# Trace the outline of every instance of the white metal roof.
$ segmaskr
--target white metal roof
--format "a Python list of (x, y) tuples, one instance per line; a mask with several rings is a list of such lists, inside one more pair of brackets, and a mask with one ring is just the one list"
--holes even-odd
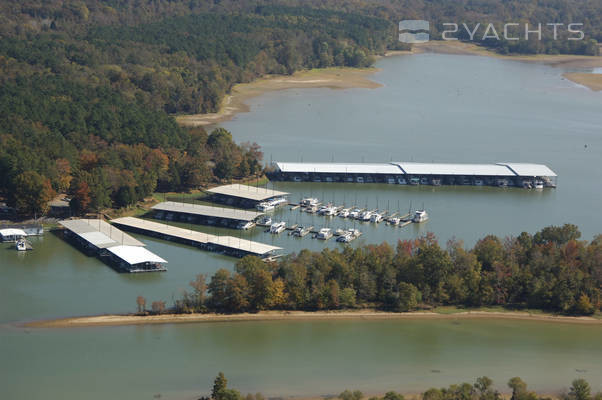
[(398, 166), (390, 163), (300, 163), (278, 162), (276, 164), (280, 171), (290, 173), (313, 173), (366, 174), (398, 174), (402, 173)]
[(405, 162), (399, 162), (395, 163), (407, 174), (412, 175), (448, 175), (471, 176), (514, 176), (515, 174), (508, 168), (506, 166), (494, 164), (463, 164), (441, 163), (427, 163)]
[(288, 195), (290, 193), (286, 192), (278, 191), (264, 188), (238, 184), (231, 184), (205, 190), (210, 193), (218, 194), (235, 197), (248, 199), (256, 201), (260, 201), (275, 197)]
[(230, 236), (218, 236), (220, 237), (215, 237), (209, 242), (211, 243), (248, 252), (259, 255), (264, 255), (273, 251), (281, 249), (282, 248), (258, 242), (252, 241)]
[(118, 218), (111, 221), (112, 223), (142, 230), (155, 232), (188, 240), (199, 243), (206, 243), (217, 236), (208, 234), (194, 230), (181, 228), (179, 227), (139, 218), (131, 217), (121, 217), (123, 218)]
[(131, 265), (138, 264), (146, 262), (167, 263), (167, 261), (165, 260), (143, 247), (137, 246), (119, 245), (117, 246), (110, 247), (106, 249), (113, 254), (126, 262)]
[(469, 176), (519, 176), (532, 177), (537, 176), (556, 177), (555, 173), (545, 165), (525, 163), (503, 163), (481, 164), (453, 163), (429, 163), (407, 162), (396, 162), (375, 164), (367, 163), (299, 163), (277, 162), (277, 166), (281, 172), (290, 173), (333, 173), (342, 174), (346, 173), (353, 174), (385, 174), (396, 175), (400, 174), (417, 175), (446, 175)]
[(27, 236), (26, 232), (21, 229), (10, 228), (6, 228), (4, 229), (0, 229), (0, 236), (4, 237), (11, 236)]
[(549, 168), (545, 165), (540, 164), (522, 163), (499, 163), (499, 165), (503, 165), (515, 172), (517, 176), (533, 177), (537, 176), (544, 177), (556, 177), (557, 175)]
[(159, 233), (169, 236), (175, 237), (200, 243), (211, 243), (222, 246), (245, 251), (259, 255), (264, 255), (275, 250), (279, 250), (282, 248), (257, 242), (230, 236), (218, 236), (196, 231), (138, 218), (130, 217), (122, 217), (111, 221), (116, 224)]
[(105, 248), (118, 245), (145, 246), (145, 244), (113, 226), (105, 221), (98, 219), (75, 219), (69, 220), (58, 221), (61, 225), (90, 243), (99, 248)]
[(174, 202), (169, 201), (160, 203), (152, 207), (153, 209), (162, 211), (184, 213), (212, 217), (245, 221), (251, 221), (262, 215), (262, 213), (250, 211), (231, 208), (211, 207), (213, 206), (199, 205), (195, 204)]

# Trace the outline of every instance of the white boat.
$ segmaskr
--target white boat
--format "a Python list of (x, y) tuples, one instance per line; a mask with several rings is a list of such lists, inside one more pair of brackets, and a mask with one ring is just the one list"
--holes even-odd
[(391, 225), (398, 225), (400, 223), (401, 219), (398, 217), (393, 217), (389, 219), (388, 222)]
[(397, 182), (399, 183), (397, 184), (403, 185), (407, 185), (407, 182), (405, 178), (398, 178)]
[(394, 184), (396, 183), (394, 178), (390, 178), (392, 177), (388, 178), (387, 179), (387, 183), (390, 184)]
[(337, 242), (348, 243), (355, 239), (355, 236), (353, 235), (349, 232), (345, 232), (345, 233), (339, 236), (336, 240)]
[(273, 222), (271, 217), (269, 216), (263, 216), (262, 218), (258, 220), (257, 225), (262, 226), (271, 226), (271, 225)]
[(340, 228), (338, 229), (336, 229), (334, 233), (334, 236), (340, 236), (345, 234), (347, 232)]
[(16, 241), (16, 250), (19, 251), (26, 251), (28, 248), (27, 243), (24, 239), (20, 239)]
[(419, 223), (427, 221), (429, 217), (427, 212), (424, 210), (417, 210), (412, 220), (415, 223)]
[(544, 182), (540, 180), (536, 180), (535, 183), (534, 188), (537, 189), (543, 189), (544, 187)]
[(356, 238), (360, 236), (361, 236), (362, 233), (357, 229), (352, 228), (348, 229), (348, 232)]
[(329, 176), (328, 175), (325, 179), (326, 182), (333, 182), (333, 178)]
[(275, 208), (275, 206), (267, 202), (262, 202), (256, 205), (257, 210), (261, 212), (266, 212), (273, 211)]
[(432, 179), (432, 185), (437, 186), (441, 186), (441, 179), (437, 178), (433, 178), (435, 179)]
[(350, 210), (348, 209), (342, 209), (338, 214), (338, 216), (342, 218), (346, 218), (349, 217), (350, 213)]
[(346, 178), (345, 176), (345, 182), (353, 182), (354, 180), (355, 179), (351, 176), (347, 176)]
[(293, 181), (296, 182), (302, 182), (302, 178), (298, 176), (294, 176), (296, 177), (293, 177)]
[(508, 181), (505, 179), (499, 179), (497, 183), (499, 187), (507, 187), (508, 185)]
[(368, 211), (365, 211), (361, 213), (359, 219), (363, 221), (370, 221), (372, 216), (372, 212)]
[(270, 227), (270, 228), (269, 232), (272, 234), (278, 234), (284, 231), (286, 227), (286, 222), (282, 221), (281, 222), (273, 223)]
[(362, 210), (356, 209), (351, 210), (349, 213), (349, 218), (355, 219), (359, 219), (361, 211)]
[(335, 215), (337, 211), (337, 207), (333, 206), (329, 206), (323, 211), (322, 215), (329, 216), (333, 216)]
[(307, 206), (305, 209), (306, 212), (308, 213), (312, 213), (312, 214), (317, 212), (318, 210), (318, 206), (314, 204), (315, 205)]
[(288, 203), (287, 199), (283, 197), (278, 197), (268, 201), (268, 204), (272, 205), (275, 207), (286, 204)]
[(246, 221), (248, 222), (243, 221), (238, 224), (237, 228), (243, 230), (247, 230), (253, 228), (255, 225), (255, 223), (251, 221)]
[(356, 182), (359, 183), (364, 183), (364, 178), (360, 176), (356, 178)]
[(382, 221), (383, 218), (381, 214), (377, 213), (372, 213), (370, 217), (370, 222), (374, 223), (378, 223)]
[(321, 228), (318, 233), (316, 237), (319, 239), (323, 240), (327, 240), (331, 238), (333, 235), (333, 234), (330, 228)]
[(308, 198), (304, 198), (300, 201), (300, 205), (305, 207), (315, 205), (317, 205), (319, 201), (317, 198), (307, 197)]
[(475, 179), (474, 184), (476, 186), (483, 186), (484, 183), (482, 179)]
[(296, 228), (295, 229), (291, 234), (291, 235), (299, 237), (303, 237), (307, 235), (310, 232), (311, 228), (307, 227), (300, 226)]
[(410, 179), (410, 184), (413, 185), (419, 185), (420, 183), (420, 179), (416, 177), (414, 177)]

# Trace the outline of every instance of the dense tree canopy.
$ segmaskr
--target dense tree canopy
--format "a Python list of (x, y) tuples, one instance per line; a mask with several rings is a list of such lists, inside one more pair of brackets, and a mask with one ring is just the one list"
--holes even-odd
[[(237, 262), (234, 274), (222, 268), (209, 280), (207, 301), (201, 305), (190, 301), (190, 295), (175, 303), (176, 312), (211, 311), (230, 313), (275, 309), (294, 310), (317, 310), (362, 307), (374, 307), (395, 311), (410, 311), (422, 307), (445, 305), (471, 307), (499, 305), (514, 308), (532, 308), (565, 314), (588, 315), (600, 310), (602, 303), (602, 235), (589, 242), (577, 241), (578, 231), (574, 225), (546, 228), (533, 236), (523, 233), (517, 237), (501, 240), (494, 236), (488, 236), (477, 243), (472, 250), (465, 250), (461, 242), (451, 241), (443, 249), (431, 234), (415, 240), (400, 241), (394, 249), (387, 244), (362, 246), (358, 248), (347, 247), (341, 251), (328, 249), (318, 252), (303, 251), (284, 257), (275, 263), (263, 261), (256, 257), (246, 257)], [(537, 243), (533, 238), (551, 230), (568, 239), (562, 242)]]
[[(590, 0), (358, 0), (271, 0), (173, 1), (131, 0), (107, 1), (94, 0), (36, 1), (7, 0), (0, 3), (0, 194), (17, 206), (13, 193), (19, 176), (27, 172), (30, 195), (46, 198), (48, 185), (33, 184), (34, 172), (56, 192), (70, 191), (77, 212), (131, 204), (157, 188), (165, 190), (192, 187), (214, 180), (253, 175), (260, 167), (260, 153), (255, 145), (234, 146), (232, 138), (220, 131), (208, 138), (203, 130), (187, 131), (178, 126), (171, 114), (212, 112), (218, 110), (223, 99), (235, 83), (250, 81), (266, 73), (290, 74), (300, 69), (339, 66), (361, 67), (371, 65), (374, 56), (392, 48), (408, 48), (397, 40), (400, 19), (430, 19), (432, 38), (440, 38), (446, 21), (475, 25), (493, 23), (500, 32), (502, 23), (583, 23), (584, 41), (567, 41), (564, 27), (558, 40), (491, 41), (484, 43), (502, 52), (597, 54), (597, 41), (602, 40), (602, 2)], [(17, 205), (23, 213), (42, 211), (44, 207), (30, 202)], [(459, 32), (459, 39), (466, 39), (465, 31)]]

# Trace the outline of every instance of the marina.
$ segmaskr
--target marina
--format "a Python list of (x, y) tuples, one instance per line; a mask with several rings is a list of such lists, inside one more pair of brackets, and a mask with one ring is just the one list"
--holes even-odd
[(545, 187), (556, 188), (557, 174), (545, 165), (528, 163), (461, 164), (439, 163), (398, 162), (380, 163), (312, 163), (276, 162), (269, 174), (270, 179), (275, 180), (299, 182), (337, 182), (360, 183), (382, 183), (402, 185), (429, 185), (436, 186), (447, 185), (517, 187), (541, 189)]
[(174, 241), (206, 250), (237, 257), (243, 257), (247, 255), (254, 255), (263, 258), (268, 258), (275, 255), (274, 253), (282, 248), (231, 236), (219, 236), (173, 226), (143, 219), (131, 217), (124, 217), (111, 220), (112, 224), (129, 231), (166, 240)]
[(178, 221), (206, 225), (215, 225), (237, 229), (250, 229), (255, 225), (255, 221), (264, 214), (263, 213), (244, 210), (233, 208), (227, 208), (188, 203), (184, 203), (168, 201), (169, 202), (162, 202), (152, 207), (154, 213), (153, 218), (171, 221)]
[(285, 203), (280, 200), (286, 198), (290, 193), (256, 186), (251, 186), (239, 184), (221, 185), (220, 186), (206, 190), (207, 193), (211, 195), (213, 201), (232, 206), (238, 206), (244, 208), (256, 208), (261, 203), (268, 203), (272, 201), (276, 201), (280, 204)]
[(75, 219), (59, 221), (60, 225), (64, 227), (65, 238), (70, 241), (90, 255), (97, 256), (119, 271), (133, 273), (163, 271), (167, 270), (164, 265), (168, 262), (143, 247), (146, 245), (101, 219)]

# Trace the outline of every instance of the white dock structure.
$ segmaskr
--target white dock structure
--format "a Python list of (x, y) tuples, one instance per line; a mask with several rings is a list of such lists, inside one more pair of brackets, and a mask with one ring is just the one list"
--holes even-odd
[(243, 257), (247, 255), (254, 255), (263, 258), (269, 257), (282, 248), (248, 240), (231, 236), (219, 236), (173, 226), (143, 219), (131, 217), (123, 217), (110, 221), (117, 226), (130, 231), (163, 239), (176, 241), (185, 244), (198, 247), (204, 250), (213, 251), (237, 257)]
[(242, 228), (250, 227), (253, 222), (263, 214), (258, 212), (229, 208), (218, 207), (188, 203), (184, 203), (168, 201), (160, 203), (152, 207), (154, 211), (154, 218), (172, 221), (178, 221), (203, 224), (206, 225), (218, 225), (233, 228), (244, 229)]
[(533, 188), (546, 187), (556, 187), (557, 174), (544, 164), (518, 163), (508, 163), (476, 164), (398, 162), (380, 163), (316, 163), (276, 162), (274, 171), (269, 174), (270, 179), (279, 180), (326, 182), (386, 183), (407, 185), (443, 185), (512, 186)]
[(145, 248), (145, 244), (136, 239), (101, 219), (75, 219), (59, 221), (59, 224), (65, 228), (66, 237), (71, 239), (89, 253), (100, 257), (121, 271), (128, 272), (166, 271), (164, 265), (168, 262)]
[(219, 202), (230, 205), (236, 205), (248, 208), (254, 208), (258, 203), (268, 201), (277, 198), (282, 198), (287, 196), (291, 193), (259, 187), (237, 184), (229, 184), (206, 190), (206, 192), (211, 194), (214, 199)]

